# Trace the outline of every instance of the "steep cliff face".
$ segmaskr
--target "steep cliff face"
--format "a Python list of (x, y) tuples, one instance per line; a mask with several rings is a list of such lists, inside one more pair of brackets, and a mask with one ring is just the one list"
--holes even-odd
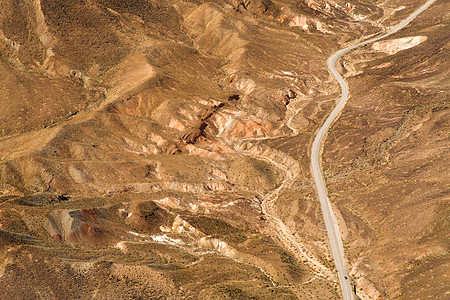
[[(338, 295), (319, 207), (315, 201), (309, 173), (309, 143), (319, 125), (331, 109), (338, 90), (325, 65), (328, 55), (347, 41), (374, 33), (409, 11), (385, 3), (380, 6), (362, 1), (277, 1), (273, 0), (217, 1), (142, 1), (0, 0), (0, 217), (0, 283), (7, 288), (6, 295), (49, 298), (68, 297), (96, 298), (145, 296), (165, 299), (226, 297), (237, 298), (334, 298)], [(410, 33), (410, 41), (403, 37), (374, 45), (369, 51), (386, 51), (394, 56), (412, 49), (420, 49), (431, 40), (426, 33)], [(375, 128), (363, 149), (378, 159), (386, 153), (376, 144), (393, 133), (388, 129), (378, 132)], [(348, 77), (356, 73), (356, 67), (371, 64), (355, 51), (355, 59), (343, 65)], [(367, 272), (354, 271), (363, 277), (361, 285), (380, 293), (385, 292)], [(370, 232), (360, 219), (357, 231), (349, 225), (349, 235), (370, 239)], [(382, 72), (391, 65), (384, 60), (382, 65), (371, 65), (367, 72)], [(417, 125), (411, 133), (428, 128)], [(32, 282), (29, 289), (17, 283)], [(347, 211), (338, 205), (347, 221)], [(378, 59), (385, 54), (370, 52)]]

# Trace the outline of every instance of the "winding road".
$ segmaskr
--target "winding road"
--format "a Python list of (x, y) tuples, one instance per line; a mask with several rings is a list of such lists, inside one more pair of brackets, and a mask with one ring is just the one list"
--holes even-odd
[(422, 6), (400, 23), (386, 33), (382, 35), (354, 45), (348, 47), (337, 52), (330, 57), (328, 61), (328, 67), (333, 75), (339, 83), (341, 90), (341, 96), (335, 108), (328, 117), (323, 125), (319, 130), (314, 140), (311, 151), (311, 168), (315, 182), (323, 214), (326, 227), (330, 242), (331, 248), (335, 263), (342, 292), (343, 299), (353, 299), (353, 294), (351, 284), (347, 273), (342, 242), (337, 221), (332, 209), (331, 204), (327, 196), (327, 192), (320, 165), (321, 152), (322, 148), (321, 146), (324, 138), (327, 132), (345, 105), (349, 94), (349, 90), (347, 85), (342, 77), (336, 69), (336, 62), (346, 53), (356, 48), (382, 39), (395, 33), (403, 28), (422, 12), (432, 5), (437, 0), (429, 0)]

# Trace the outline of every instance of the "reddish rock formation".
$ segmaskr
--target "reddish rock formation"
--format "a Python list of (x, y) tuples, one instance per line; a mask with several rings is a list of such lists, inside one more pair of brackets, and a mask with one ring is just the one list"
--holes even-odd
[(205, 130), (208, 125), (206, 122), (209, 118), (221, 108), (225, 105), (224, 103), (220, 103), (217, 105), (215, 105), (201, 112), (199, 116), (199, 120), (198, 120), (189, 128), (186, 131), (181, 138), (181, 140), (189, 144), (193, 144), (197, 141), (200, 136), (204, 135)]

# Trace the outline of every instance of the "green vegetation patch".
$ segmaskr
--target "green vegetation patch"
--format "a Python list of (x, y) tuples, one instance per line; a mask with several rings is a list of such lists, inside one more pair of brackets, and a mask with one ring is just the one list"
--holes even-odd
[(276, 188), (280, 181), (280, 177), (279, 171), (272, 166), (267, 162), (249, 157), (240, 157), (233, 161), (229, 170), (229, 179), (235, 184), (247, 187), (252, 190), (260, 190), (265, 191)]
[(279, 270), (288, 277), (284, 278), (289, 282), (297, 282), (301, 281), (307, 272), (305, 269), (291, 253), (285, 250), (275, 243), (273, 239), (267, 236), (259, 235), (255, 235), (245, 243), (245, 252), (258, 257), (268, 262)]
[(23, 206), (45, 206), (54, 204), (69, 200), (69, 198), (63, 195), (57, 195), (49, 193), (35, 193), (37, 194), (28, 195), (18, 198), (13, 201), (16, 204)]
[(297, 299), (291, 292), (286, 289), (281, 288), (257, 287), (250, 287), (239, 284), (221, 283), (208, 288), (202, 291), (199, 296), (199, 299), (203, 299), (207, 300), (211, 299), (218, 300), (232, 300), (263, 299)]

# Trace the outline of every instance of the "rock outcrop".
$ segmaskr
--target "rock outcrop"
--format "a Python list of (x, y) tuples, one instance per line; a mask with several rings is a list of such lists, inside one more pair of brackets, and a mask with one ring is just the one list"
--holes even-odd
[(207, 121), (209, 119), (221, 108), (226, 105), (223, 103), (219, 103), (221, 104), (215, 105), (201, 112), (198, 119), (186, 131), (181, 138), (181, 140), (189, 144), (194, 144), (201, 135), (204, 135), (206, 127), (208, 126)]
[(252, 12), (256, 14), (267, 14), (271, 16), (275, 13), (276, 13), (276, 7), (272, 1), (270, 0), (232, 0), (232, 3), (235, 10), (240, 11), (245, 11), (247, 10)]
[(407, 37), (390, 40), (380, 41), (374, 43), (371, 47), (374, 50), (386, 53), (390, 55), (396, 54), (397, 52), (412, 48), (426, 41), (428, 37), (424, 36), (414, 36), (412, 37)]

